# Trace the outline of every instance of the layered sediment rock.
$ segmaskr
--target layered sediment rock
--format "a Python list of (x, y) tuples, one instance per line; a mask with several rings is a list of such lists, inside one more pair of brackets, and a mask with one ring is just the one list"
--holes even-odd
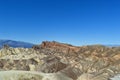
[[(120, 48), (118, 47), (116, 47), (112, 48), (99, 45), (84, 46), (78, 47), (79, 46), (74, 46), (67, 44), (57, 42), (53, 41), (53, 42), (46, 41), (39, 45), (33, 46), (33, 48), (8, 48), (4, 48), (0, 50), (0, 69), (1, 71), (10, 70), (18, 70), (31, 71), (44, 72), (45, 74), (52, 73), (60, 73), (65, 75), (70, 78), (74, 80), (87, 80), (86, 76), (90, 76), (91, 78), (87, 79), (90, 80), (107, 80), (111, 77), (120, 73)], [(94, 79), (93, 77), (94, 75)], [(104, 75), (101, 75), (102, 74)]]
[[(71, 46), (73, 45), (60, 43), (53, 41), (54, 42), (45, 41), (44, 43), (43, 41), (41, 45), (39, 45), (33, 46), (33, 49), (38, 50), (40, 50), (47, 54), (56, 53), (61, 53), (73, 55), (71, 54), (75, 55), (75, 52), (76, 54), (79, 50), (79, 47)], [(48, 49), (48, 53), (47, 51)]]

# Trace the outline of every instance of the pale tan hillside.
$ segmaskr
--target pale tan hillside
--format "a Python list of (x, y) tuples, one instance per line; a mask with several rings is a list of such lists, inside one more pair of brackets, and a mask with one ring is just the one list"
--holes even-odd
[[(16, 70), (23, 71), (34, 71), (41, 74), (41, 73), (48, 74), (57, 74), (59, 73), (67, 77), (68, 78), (75, 80), (107, 80), (116, 75), (120, 73), (120, 47), (107, 47), (100, 45), (83, 46), (77, 47), (79, 46), (74, 46), (67, 44), (57, 42), (53, 41), (54, 42), (44, 41), (42, 44), (33, 46), (32, 48), (10, 48), (12, 47), (2, 48), (0, 51), (0, 70), (3, 71), (8, 71), (13, 70), (18, 71)], [(55, 79), (58, 80), (64, 80), (62, 79)], [(0, 75), (2, 75), (1, 73)]]

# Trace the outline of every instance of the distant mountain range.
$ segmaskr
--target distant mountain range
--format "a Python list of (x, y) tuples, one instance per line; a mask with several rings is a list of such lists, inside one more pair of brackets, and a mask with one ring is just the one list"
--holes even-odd
[(34, 44), (26, 42), (19, 41), (9, 40), (0, 40), (0, 48), (4, 47), (3, 46), (4, 44), (5, 46), (5, 44), (10, 46), (11, 47), (15, 47), (13, 48), (20, 47), (27, 48), (31, 48)]
[[(92, 44), (95, 45), (101, 46), (112, 47), (120, 47), (120, 45), (118, 44)], [(91, 46), (93, 45), (89, 45), (87, 46)]]
[(120, 47), (120, 45), (116, 44), (109, 44), (104, 46), (113, 47)]
[[(4, 47), (2, 46), (6, 44), (10, 46), (11, 47), (17, 48), (16, 47), (30, 48), (34, 45), (36, 44), (25, 42), (12, 40), (4, 40), (0, 39), (0, 48)], [(114, 47), (120, 47), (120, 45), (112, 44), (108, 44), (103, 46)]]

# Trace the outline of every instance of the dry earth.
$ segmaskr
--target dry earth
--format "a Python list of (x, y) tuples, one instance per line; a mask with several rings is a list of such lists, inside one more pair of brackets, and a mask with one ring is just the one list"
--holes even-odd
[[(33, 46), (32, 48), (17, 48), (5, 47), (0, 50), (0, 80), (108, 80), (118, 74), (120, 74), (120, 47), (107, 47), (100, 45), (83, 46), (79, 47), (77, 46), (73, 46), (69, 44), (66, 44), (53, 41), (53, 42), (46, 41), (42, 43), (43, 44)], [(24, 79), (19, 79), (19, 76), (23, 76), (26, 78)], [(48, 76), (49, 76), (48, 79), (44, 79)]]

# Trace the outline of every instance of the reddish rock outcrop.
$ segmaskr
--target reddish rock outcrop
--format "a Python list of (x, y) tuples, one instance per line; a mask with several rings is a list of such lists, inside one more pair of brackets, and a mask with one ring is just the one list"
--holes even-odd
[(33, 48), (37, 50), (42, 49), (48, 49), (54, 52), (59, 52), (71, 54), (77, 53), (80, 49), (79, 47), (70, 45), (68, 44), (61, 43), (53, 41), (52, 42), (46, 41), (44, 41), (44, 43), (43, 41), (41, 45), (37, 45), (33, 47)]

